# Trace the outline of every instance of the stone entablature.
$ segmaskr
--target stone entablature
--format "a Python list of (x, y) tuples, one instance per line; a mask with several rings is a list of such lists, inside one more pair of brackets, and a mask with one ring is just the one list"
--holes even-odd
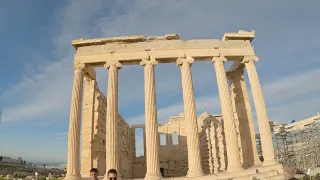
[(153, 40), (151, 41), (143, 38), (142, 36), (117, 37), (113, 39), (121, 39), (114, 42), (104, 41), (105, 38), (101, 39), (87, 40), (79, 40), (73, 41), (73, 45), (77, 50), (75, 57), (75, 64), (93, 64), (96, 66), (103, 66), (106, 61), (118, 61), (122, 64), (139, 64), (142, 59), (154, 58), (160, 63), (166, 63), (171, 62), (175, 63), (176, 59), (182, 57), (189, 57), (193, 58), (197, 61), (208, 59), (210, 59), (215, 56), (220, 56), (222, 53), (228, 60), (235, 61), (240, 61), (245, 56), (253, 56), (255, 55), (253, 47), (251, 46), (250, 39), (255, 36), (255, 32), (248, 32), (246, 33), (226, 33), (224, 37), (232, 36), (238, 34), (238, 38), (234, 40), (205, 39), (187, 40), (178, 40), (174, 39), (170, 40)]

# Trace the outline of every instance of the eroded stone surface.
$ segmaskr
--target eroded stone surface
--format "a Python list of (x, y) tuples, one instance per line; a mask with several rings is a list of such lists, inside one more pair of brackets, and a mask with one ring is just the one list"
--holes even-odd
[[(167, 123), (159, 124), (158, 130), (160, 134), (166, 134), (166, 145), (160, 145), (159, 153), (160, 155), (160, 168), (164, 168), (164, 177), (173, 177), (186, 176), (188, 170), (187, 141), (186, 137), (187, 135), (185, 118), (183, 112), (178, 116), (171, 117)], [(227, 162), (226, 155), (225, 141), (222, 116), (220, 115), (210, 115), (205, 112), (198, 117), (198, 128), (200, 145), (201, 161), (205, 174), (222, 172), (226, 170), (226, 166)], [(145, 170), (145, 156), (140, 157), (136, 157), (133, 166), (134, 169), (144, 172), (143, 167)], [(137, 172), (133, 178), (143, 178), (145, 174)], [(178, 142), (174, 142), (173, 136), (176, 134), (178, 138)]]
[[(84, 128), (84, 127), (89, 126), (92, 122), (88, 119), (84, 117), (84, 123), (82, 135), (82, 142), (86, 144), (90, 145), (90, 147), (82, 146), (82, 151), (91, 151), (92, 156), (82, 156), (82, 170), (81, 177), (88, 177), (87, 172), (89, 172), (92, 167), (98, 168), (99, 175), (104, 175), (106, 172), (106, 148), (105, 144), (106, 132), (105, 126), (106, 116), (106, 112), (107, 100), (103, 93), (101, 93), (97, 85), (94, 88), (95, 92), (93, 130), (93, 136), (90, 142), (90, 136)], [(134, 155), (132, 150), (133, 140), (131, 129), (125, 120), (119, 115), (117, 120), (119, 124), (118, 125), (119, 148), (120, 152), (119, 153), (120, 171), (123, 178), (131, 178), (133, 177), (131, 165), (133, 160)], [(87, 108), (88, 104), (83, 109)]]

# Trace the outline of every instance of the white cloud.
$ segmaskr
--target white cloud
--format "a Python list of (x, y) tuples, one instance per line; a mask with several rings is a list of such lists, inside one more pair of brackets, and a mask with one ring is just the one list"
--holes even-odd
[[(71, 40), (81, 37), (110, 36), (126, 35), (130, 34), (161, 35), (171, 32), (176, 32), (185, 38), (193, 37), (202, 38), (202, 37), (219, 38), (227, 31), (235, 31), (241, 28), (253, 28), (250, 24), (245, 23), (248, 17), (259, 10), (255, 10), (239, 13), (235, 11), (250, 2), (228, 5), (229, 11), (224, 14), (226, 3), (218, 3), (211, 1), (207, 1), (200, 3), (191, 1), (187, 3), (184, 1), (167, 1), (170, 5), (157, 1), (150, 1), (148, 4), (143, 1), (136, 1), (128, 4), (126, 1), (119, 1), (115, 4), (104, 4), (106, 1), (95, 1), (95, 3), (83, 1), (72, 2), (60, 11), (56, 19), (57, 23), (60, 28), (57, 34), (53, 39), (54, 51), (57, 57), (58, 61), (39, 65), (34, 65), (35, 69), (41, 70), (34, 74), (27, 73), (24, 79), (18, 84), (10, 88), (3, 96), (16, 101), (14, 105), (5, 108), (4, 121), (14, 121), (36, 119), (47, 116), (60, 111), (67, 111), (70, 103), (70, 98), (72, 82), (72, 55), (74, 52), (70, 44)], [(143, 71), (141, 67), (124, 67), (120, 74), (120, 86), (119, 88), (120, 108), (135, 102), (143, 102)], [(178, 68), (164, 65), (166, 68), (159, 67), (157, 73), (157, 94), (168, 93), (174, 94), (181, 91), (180, 76)], [(195, 83), (195, 87), (200, 89), (213, 82), (214, 74), (211, 66), (204, 64), (198, 70), (194, 71), (194, 76), (202, 77), (208, 77), (207, 72), (212, 77), (211, 81), (199, 79)], [(107, 76), (107, 72), (104, 70), (98, 73), (99, 77), (99, 83), (102, 91), (106, 92)], [(271, 4), (261, 3), (255, 5), (260, 8), (270, 8)], [(290, 44), (285, 41), (281, 41), (281, 47), (286, 47), (289, 52)], [(299, 46), (303, 46), (309, 42), (305, 40), (304, 43), (294, 44), (296, 50)], [(294, 34), (300, 30), (291, 28), (290, 33)], [(263, 23), (259, 23), (257, 27), (264, 27)], [(109, 8), (107, 12), (103, 14), (105, 7)], [(256, 22), (260, 17), (256, 17), (253, 21)], [(284, 38), (279, 32), (275, 34)], [(268, 38), (260, 37), (260, 41)], [(206, 20), (210, 17), (210, 23)], [(282, 22), (275, 21), (277, 24)], [(128, 86), (130, 90), (128, 94)], [(167, 83), (171, 84), (169, 87)]]
[(320, 68), (316, 68), (318, 69), (310, 69), (309, 71), (301, 72), (299, 73), (301, 74), (296, 74), (285, 77), (283, 77), (279, 79), (274, 82), (267, 84), (263, 87), (264, 93), (268, 100), (269, 101), (275, 102), (280, 101), (290, 100), (294, 98), (316, 92), (320, 92), (320, 83), (317, 83), (318, 79), (320, 76)]
[[(72, 71), (73, 59), (73, 55), (74, 51), (71, 45), (71, 40), (78, 38), (76, 34), (87, 35), (90, 28), (86, 26), (91, 20), (92, 16), (94, 16), (102, 1), (94, 1), (97, 3), (89, 3), (86, 1), (81, 1), (81, 3), (72, 2), (61, 11), (57, 19), (57, 23), (61, 26), (61, 30), (53, 39), (53, 50), (57, 59), (56, 61), (45, 61), (32, 65), (28, 64), (26, 65), (26, 72), (23, 76), (22, 80), (17, 84), (9, 88), (5, 93), (1, 94), (0, 98), (10, 102), (10, 101), (14, 101), (13, 105), (5, 107), (4, 106), (3, 121), (13, 122), (14, 121), (38, 120), (45, 119), (49, 123), (51, 119), (55, 119), (56, 115), (65, 114), (60, 111), (67, 111), (70, 105), (70, 101), (73, 75)], [(32, 74), (27, 70), (30, 70), (30, 66), (31, 68), (39, 70)], [(85, 11), (89, 14), (79, 13), (79, 10)]]
[[(319, 59), (314, 56), (310, 58), (315, 52), (306, 53), (310, 48), (318, 45), (319, 37), (317, 19), (319, 5), (303, 2), (303, 4), (291, 3), (289, 9), (286, 1), (277, 2), (277, 7), (271, 2), (256, 1), (254, 5), (249, 1), (242, 1), (238, 3), (222, 2), (207, 0), (199, 2), (183, 0), (169, 1), (129, 1), (122, 0), (110, 2), (101, 0), (90, 1), (72, 1), (59, 11), (53, 26), (57, 27), (57, 34), (52, 38), (53, 50), (56, 57), (55, 61), (42, 62), (38, 60), (26, 65), (26, 71), (19, 83), (8, 88), (6, 92), (0, 95), (0, 102), (6, 102), (2, 121), (19, 122), (29, 120), (42, 120), (41, 123), (49, 122), (58, 117), (66, 123), (68, 119), (68, 113), (72, 83), (72, 67), (74, 50), (71, 46), (71, 40), (81, 37), (89, 38), (137, 34), (150, 35), (162, 35), (166, 33), (178, 33), (183, 39), (196, 38), (221, 38), (225, 32), (234, 32), (240, 29), (248, 30), (255, 29), (258, 35), (254, 43), (256, 52), (260, 59), (258, 68), (261, 79), (267, 79), (269, 82), (263, 86), (269, 111), (270, 119), (276, 119), (282, 121), (308, 116), (315, 112), (318, 107), (318, 97), (311, 99), (301, 99), (307, 95), (319, 92), (319, 84), (316, 77), (320, 77), (318, 68), (304, 74), (295, 75), (302, 65), (314, 65)], [(198, 115), (206, 110), (210, 113), (220, 113), (220, 108), (213, 67), (208, 62), (194, 64), (193, 68), (194, 86), (197, 95), (196, 99)], [(143, 106), (143, 72), (142, 67), (131, 67), (125, 66), (120, 73), (119, 83), (120, 112), (128, 111), (127, 106)], [(173, 96), (181, 93), (181, 83), (179, 69), (172, 64), (170, 65), (158, 65), (156, 72), (157, 95)], [(183, 110), (183, 105), (178, 103), (164, 105), (158, 109), (159, 122), (167, 121), (170, 116), (176, 115)], [(34, 149), (23, 149), (23, 152), (14, 152), (31, 158), (44, 152), (42, 157), (46, 158), (48, 153), (65, 142), (57, 139), (66, 137), (62, 134), (56, 136), (57, 142), (51, 146), (42, 144), (41, 152), (34, 153)], [(107, 74), (106, 69), (99, 69), (98, 74), (98, 82), (102, 92), (106, 92)], [(125, 117), (131, 123), (144, 123), (144, 114), (133, 117)], [(56, 149), (54, 159), (64, 159), (65, 149), (58, 153)], [(205, 96), (201, 93), (207, 88), (212, 92), (211, 96)], [(283, 72), (293, 75), (282, 79)], [(296, 36), (306, 32), (310, 38), (303, 36)], [(281, 77), (272, 77), (273, 74), (281, 74)], [(285, 100), (293, 101), (289, 105)], [(289, 69), (294, 72), (288, 72), (283, 71)], [(287, 62), (288, 66), (280, 66)], [(246, 8), (252, 5), (256, 8)], [(8, 148), (5, 152), (11, 152)]]
[(34, 76), (25, 77), (25, 81), (21, 81), (21, 83), (16, 85), (7, 91), (4, 95), (10, 97), (21, 98), (20, 101), (15, 106), (4, 109), (3, 121), (11, 121), (32, 120), (36, 118), (48, 118), (48, 114), (54, 113), (58, 113), (58, 112), (68, 108), (69, 104), (65, 102), (70, 102), (70, 98), (72, 83), (72, 77), (69, 72), (72, 70), (67, 70), (69, 66), (72, 66), (72, 63), (69, 63), (66, 59), (63, 61), (58, 61), (49, 65), (50, 66), (45, 66), (43, 70)]

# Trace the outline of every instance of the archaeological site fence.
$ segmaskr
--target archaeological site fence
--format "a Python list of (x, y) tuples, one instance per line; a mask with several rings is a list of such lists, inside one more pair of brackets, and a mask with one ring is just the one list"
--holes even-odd
[(312, 126), (308, 127), (300, 130), (290, 131), (287, 130), (283, 132), (273, 135), (273, 139), (275, 150), (275, 154), (276, 158), (280, 163), (285, 164), (289, 163), (293, 164), (297, 167), (299, 171), (304, 172), (308, 171), (309, 168), (313, 169), (319, 167), (320, 167), (320, 123), (310, 125)]

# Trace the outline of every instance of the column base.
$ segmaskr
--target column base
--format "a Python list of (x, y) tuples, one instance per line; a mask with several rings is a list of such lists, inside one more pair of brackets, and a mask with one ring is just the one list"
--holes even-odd
[(250, 162), (249, 161), (247, 162), (243, 162), (242, 167), (242, 168), (247, 169), (249, 166), (250, 168)]
[(248, 168), (257, 167), (262, 165), (262, 162), (258, 160), (259, 161), (250, 161), (248, 166), (246, 167)]
[(255, 161), (254, 160), (253, 166), (257, 166), (262, 165), (262, 162), (259, 160)]
[(66, 174), (66, 178), (65, 176), (64, 180), (81, 180), (81, 178), (80, 174)]
[(81, 179), (91, 179), (91, 177), (89, 173), (81, 173), (80, 171), (80, 175)]
[(188, 170), (186, 177), (199, 177), (204, 175), (204, 171), (202, 170), (195, 170), (197, 171), (194, 170), (190, 171), (192, 170)]
[(227, 172), (235, 172), (242, 171), (245, 169), (240, 166), (228, 166), (227, 168)]
[(278, 164), (279, 163), (275, 160), (264, 160), (262, 164), (262, 166), (269, 166)]
[(159, 180), (163, 178), (160, 174), (152, 173), (146, 173), (145, 178), (143, 179), (148, 180)]

